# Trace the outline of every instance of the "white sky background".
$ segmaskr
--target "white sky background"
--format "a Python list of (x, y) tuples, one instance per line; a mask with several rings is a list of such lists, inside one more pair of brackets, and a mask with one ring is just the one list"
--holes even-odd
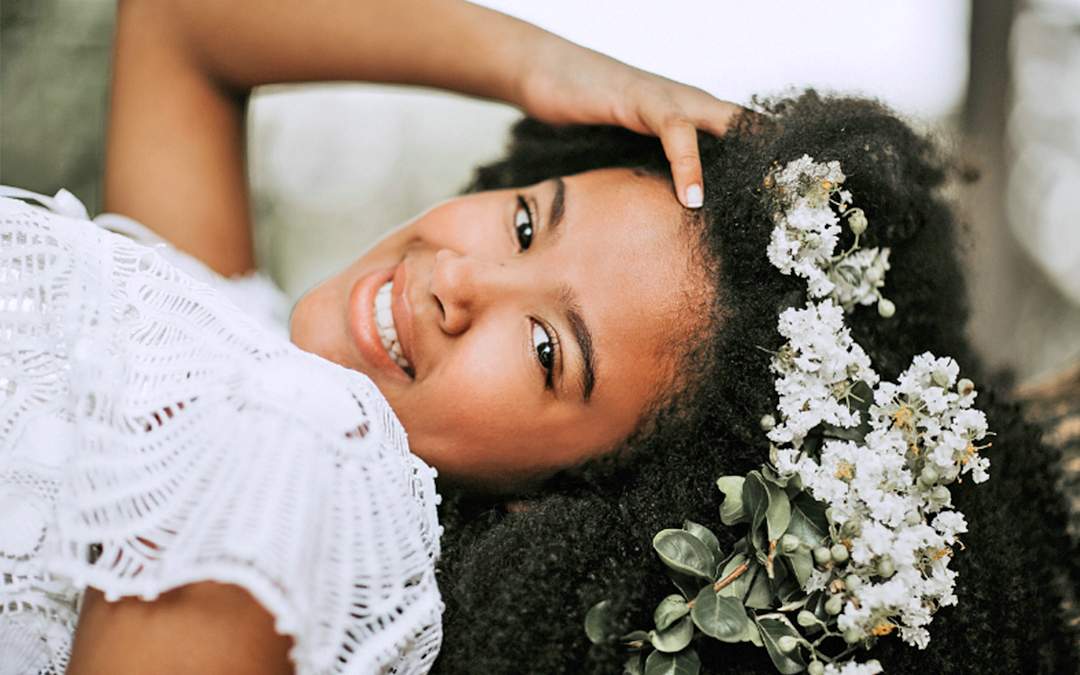
[(792, 86), (807, 86), (879, 97), (902, 113), (927, 118), (942, 118), (956, 111), (962, 103), (968, 74), (969, 3), (965, 0), (838, 0), (815, 2), (708, 0), (545, 0), (475, 0), (481, 4), (521, 18), (591, 48), (647, 70), (696, 85), (720, 97), (745, 104), (753, 93), (779, 93)]

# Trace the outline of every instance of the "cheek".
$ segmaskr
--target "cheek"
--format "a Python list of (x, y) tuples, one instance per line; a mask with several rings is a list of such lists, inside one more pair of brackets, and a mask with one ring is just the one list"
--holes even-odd
[(501, 252), (497, 245), (507, 240), (500, 237), (499, 225), (503, 222), (498, 206), (501, 202), (485, 195), (481, 197), (465, 198), (448, 202), (435, 207), (421, 216), (408, 227), (412, 238), (436, 249), (445, 248), (472, 255)]
[(519, 349), (520, 342), (504, 328), (473, 327), (468, 335), (450, 345), (438, 368), (400, 397), (394, 407), (407, 431), (413, 451), (438, 465), (442, 463), (480, 466), (504, 455), (522, 429), (535, 429), (540, 420), (528, 412), (538, 410), (538, 392), (542, 385), (539, 374), (525, 371)]

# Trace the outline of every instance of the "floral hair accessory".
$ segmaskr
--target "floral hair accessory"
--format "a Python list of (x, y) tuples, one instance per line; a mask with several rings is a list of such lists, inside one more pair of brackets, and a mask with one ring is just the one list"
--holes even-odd
[[(679, 593), (665, 597), (654, 612), (654, 629), (617, 636), (608, 629), (607, 601), (596, 604), (585, 617), (586, 633), (594, 643), (620, 641), (632, 650), (626, 673), (694, 675), (701, 666), (692, 642), (697, 639), (752, 643), (766, 650), (779, 673), (870, 675), (883, 671), (877, 660), (856, 663), (857, 652), (894, 633), (910, 645), (925, 649), (930, 639), (928, 627), (937, 608), (957, 603), (950, 560), (967, 525), (963, 514), (952, 508), (950, 485), (968, 476), (977, 484), (988, 479), (989, 460), (979, 454), (987, 429), (985, 415), (972, 407), (976, 394), (972, 381), (959, 377), (956, 361), (926, 353), (916, 356), (896, 382), (883, 382), (865, 351), (852, 338), (843, 318), (858, 306), (876, 304), (881, 317), (892, 318), (896, 307), (881, 294), (889, 264), (889, 248), (860, 248), (860, 238), (870, 224), (842, 185), (846, 179), (838, 162), (818, 163), (806, 155), (773, 172), (764, 180), (775, 205), (768, 259), (781, 271), (807, 280), (808, 303), (779, 314), (778, 331), (787, 341), (770, 359), (779, 401), (777, 415), (765, 415), (760, 423), (770, 442), (770, 462), (744, 476), (722, 476), (716, 483), (725, 496), (720, 513), (724, 525), (746, 524), (747, 532), (726, 555), (711, 530), (692, 522), (657, 533), (652, 542)], [(836, 254), (843, 221), (854, 235), (851, 248)]]

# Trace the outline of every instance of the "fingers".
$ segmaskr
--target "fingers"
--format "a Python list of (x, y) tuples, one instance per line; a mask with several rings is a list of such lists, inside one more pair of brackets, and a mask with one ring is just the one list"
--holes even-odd
[(700, 208), (703, 203), (703, 180), (697, 141), (696, 128), (692, 123), (684, 119), (667, 122), (660, 131), (659, 135), (665, 154), (671, 165), (672, 175), (677, 197), (682, 204), (688, 208)]

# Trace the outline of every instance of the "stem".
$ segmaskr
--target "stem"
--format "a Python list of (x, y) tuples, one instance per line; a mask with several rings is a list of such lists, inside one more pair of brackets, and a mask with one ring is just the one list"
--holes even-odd
[(725, 577), (716, 582), (713, 587), (714, 592), (718, 592), (730, 584), (740, 576), (747, 571), (749, 567), (748, 563), (744, 562), (737, 567)]

